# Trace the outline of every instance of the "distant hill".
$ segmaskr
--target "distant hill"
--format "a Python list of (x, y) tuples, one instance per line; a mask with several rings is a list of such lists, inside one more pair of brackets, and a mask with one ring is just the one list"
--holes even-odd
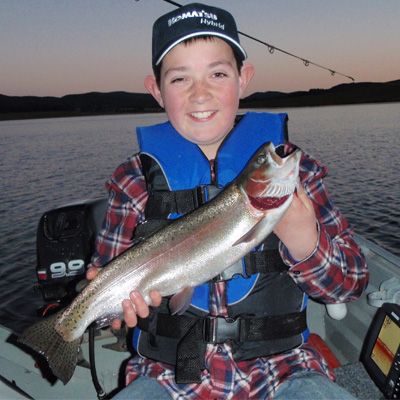
[(373, 82), (357, 83), (341, 84), (328, 89), (312, 89), (308, 91), (299, 91), (290, 93), (274, 92), (258, 92), (251, 95), (241, 101), (240, 106), (243, 108), (257, 108), (290, 107), (316, 106), (350, 104), (391, 102), (400, 102), (400, 80), (396, 80), (384, 83), (371, 83)]
[(107, 93), (93, 92), (81, 94), (73, 94), (60, 97), (11, 96), (0, 95), (0, 119), (8, 119), (13, 116), (16, 118), (22, 117), (49, 116), (80, 115), (89, 114), (99, 114), (149, 112), (161, 111), (161, 109), (151, 95), (140, 93), (114, 92)]
[[(93, 92), (82, 94), (74, 94), (58, 97), (12, 96), (0, 95), (0, 119), (11, 119), (53, 116), (60, 116), (94, 114), (159, 112), (161, 109), (151, 95), (140, 93), (116, 92), (104, 93)], [(381, 83), (354, 83), (337, 85), (329, 89), (312, 89), (308, 91), (299, 91), (290, 93), (274, 92), (255, 93), (242, 100), (239, 105), (243, 108), (262, 108), (316, 106), (346, 104), (389, 102), (400, 102), (400, 79), (391, 82)]]

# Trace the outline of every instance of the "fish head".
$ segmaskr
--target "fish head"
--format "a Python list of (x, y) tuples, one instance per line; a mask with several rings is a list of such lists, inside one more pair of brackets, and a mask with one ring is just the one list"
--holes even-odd
[(254, 207), (261, 210), (276, 208), (291, 198), (299, 182), (299, 167), (301, 155), (301, 151), (297, 149), (292, 153), (285, 157), (280, 157), (276, 152), (275, 146), (272, 142), (268, 142), (260, 147), (248, 163), (245, 169), (242, 173), (239, 179), (239, 184), (246, 195)]

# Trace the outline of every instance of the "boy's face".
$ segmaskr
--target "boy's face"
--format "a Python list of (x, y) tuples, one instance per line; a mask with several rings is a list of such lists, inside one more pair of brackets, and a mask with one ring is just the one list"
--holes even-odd
[(194, 143), (198, 144), (208, 158), (214, 158), (217, 150), (222, 141), (232, 128), (239, 105), (239, 100), (253, 75), (253, 67), (249, 64), (244, 64), (240, 76), (237, 68), (236, 61), (231, 47), (221, 39), (214, 37), (210, 39), (200, 39), (187, 43), (181, 43), (168, 52), (162, 61), (160, 87), (153, 83), (152, 87), (146, 86), (166, 112), (171, 123), (182, 136)]

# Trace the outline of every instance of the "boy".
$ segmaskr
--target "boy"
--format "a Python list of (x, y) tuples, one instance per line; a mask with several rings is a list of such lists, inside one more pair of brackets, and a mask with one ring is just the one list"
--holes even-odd
[[(301, 185), (290, 207), (265, 243), (245, 258), (244, 263), (196, 289), (190, 308), (183, 316), (169, 316), (168, 301), (155, 292), (151, 293), (153, 309), (149, 309), (139, 292), (134, 292), (123, 303), (124, 319), (128, 327), (135, 327), (134, 344), (138, 353), (129, 363), (127, 369), (127, 387), (115, 398), (255, 398), (324, 398), (351, 399), (350, 395), (332, 382), (334, 375), (320, 355), (306, 343), (308, 333), (305, 323), (305, 304), (307, 295), (325, 303), (343, 302), (357, 298), (366, 287), (368, 275), (364, 259), (353, 239), (347, 222), (329, 200), (322, 182), (326, 169), (309, 157), (303, 154), (300, 169)], [(239, 41), (236, 25), (232, 16), (224, 10), (202, 4), (189, 4), (160, 17), (153, 25), (153, 75), (145, 77), (145, 87), (166, 111), (169, 123), (138, 129), (140, 152), (118, 167), (108, 184), (110, 195), (106, 218), (97, 242), (97, 248), (87, 275), (90, 280), (96, 275), (96, 270), (132, 245), (134, 240), (140, 240), (164, 224), (171, 215), (180, 216), (200, 204), (188, 205), (193, 197), (210, 198), (238, 174), (224, 159), (239, 159), (244, 165), (252, 153), (263, 143), (270, 140), (283, 144), (286, 115), (280, 114), (248, 113), (238, 121), (237, 114), (239, 101), (255, 71), (251, 64), (243, 64), (246, 54)], [(287, 154), (294, 150), (294, 145), (284, 142), (283, 151)], [(121, 321), (113, 321), (113, 328), (120, 328)]]

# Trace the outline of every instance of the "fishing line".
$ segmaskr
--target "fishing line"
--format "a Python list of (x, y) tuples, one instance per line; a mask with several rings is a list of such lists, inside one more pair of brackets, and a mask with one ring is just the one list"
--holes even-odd
[[(267, 47), (270, 54), (272, 54), (276, 51), (284, 54), (291, 57), (299, 60), (303, 62), (304, 66), (307, 67), (311, 65), (329, 72), (332, 76), (339, 75), (348, 79), (355, 83), (355, 79), (353, 77), (330, 68), (317, 63), (305, 58), (299, 56), (276, 46), (270, 44), (262, 40), (243, 32), (238, 30), (239, 34), (245, 37), (261, 44)], [(171, 4), (177, 7), (182, 7), (182, 5), (174, 1), (170, 0), (163, 0), (163, 1)], [(140, 1), (136, 0), (134, 1)]]
[(98, 379), (95, 363), (95, 351), (94, 347), (95, 335), (95, 327), (96, 323), (94, 321), (89, 327), (89, 353), (90, 371), (92, 379), (93, 384), (97, 393), (97, 397), (99, 400), (103, 400), (107, 399), (107, 394), (102, 387)]

